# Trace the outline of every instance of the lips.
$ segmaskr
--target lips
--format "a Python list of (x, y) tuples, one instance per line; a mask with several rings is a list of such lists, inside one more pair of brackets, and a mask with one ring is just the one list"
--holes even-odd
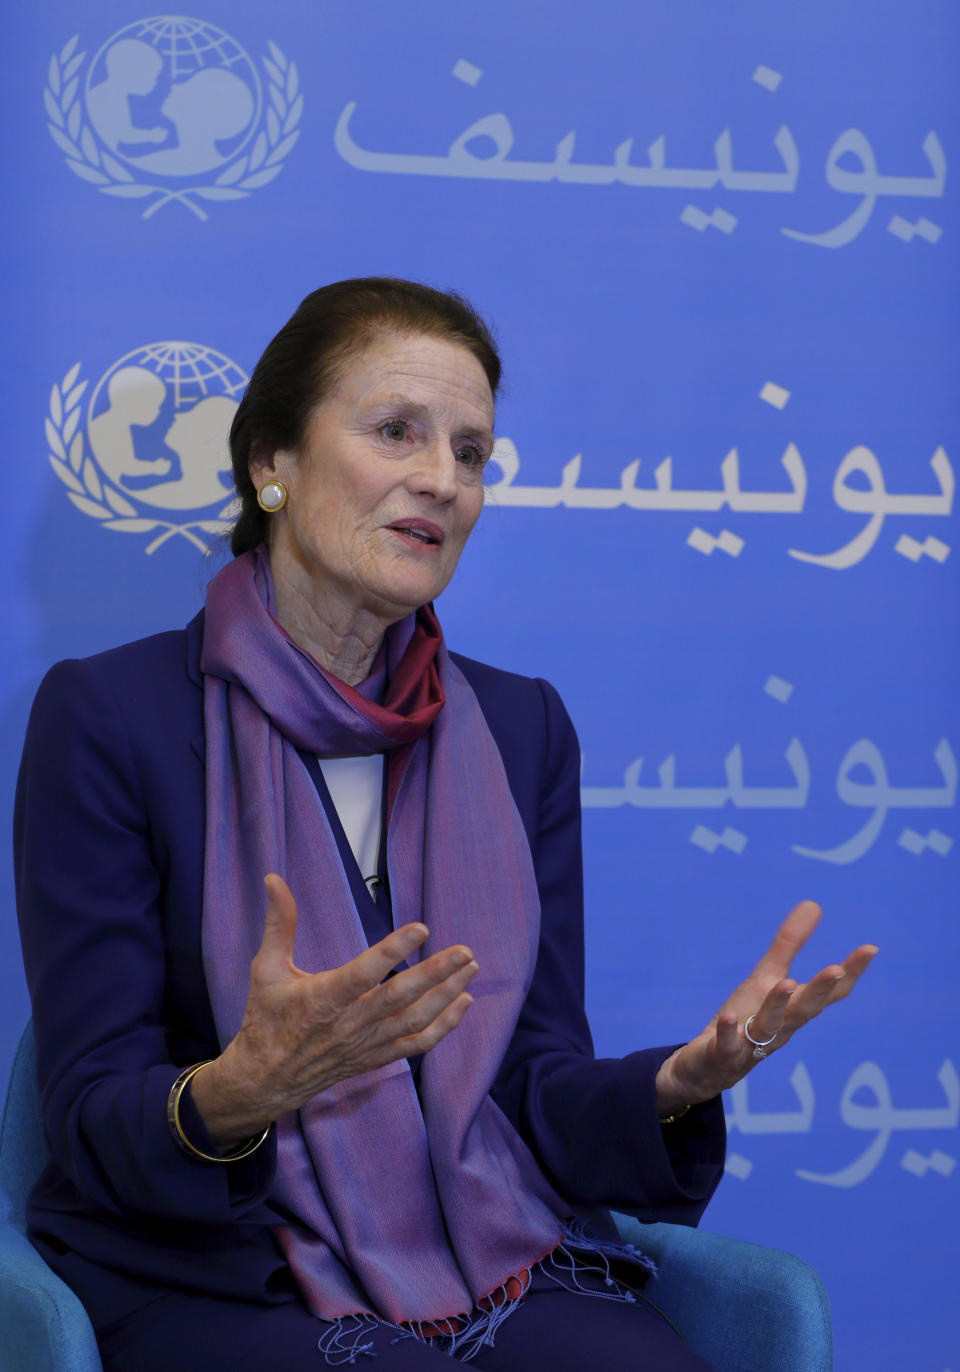
[(419, 518), (410, 518), (395, 521), (386, 527), (405, 537), (411, 542), (427, 546), (441, 546), (445, 538), (444, 530), (430, 521)]

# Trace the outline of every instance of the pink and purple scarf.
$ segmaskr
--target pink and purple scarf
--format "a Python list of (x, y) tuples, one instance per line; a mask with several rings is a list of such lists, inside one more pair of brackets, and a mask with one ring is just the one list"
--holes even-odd
[(263, 875), (275, 870), (290, 884), (299, 911), (294, 960), (305, 971), (332, 970), (368, 946), (328, 820), (298, 749), (326, 757), (389, 752), (387, 856), (395, 926), (422, 919), (431, 934), (414, 958), (462, 941), (473, 948), (480, 970), (470, 987), (475, 1003), (461, 1024), (422, 1059), (419, 1097), (405, 1059), (332, 1086), (278, 1122), (278, 1165), (271, 1201), (285, 1218), (278, 1239), (309, 1310), (326, 1321), (362, 1314), (423, 1333), (461, 1329), (517, 1292), (531, 1267), (562, 1242), (567, 1207), (547, 1183), (525, 1144), (489, 1096), (532, 979), (538, 944), (540, 909), (530, 850), (495, 743), (468, 682), (449, 658), (430, 606), (392, 627), (386, 637), (387, 693), (379, 706), (325, 672), (276, 623), (268, 558), (263, 547), (238, 557), (215, 577), (208, 590), (202, 660), (206, 742), (206, 824), (203, 929), (204, 967), (221, 1045), (237, 1034), (247, 997), (249, 964), (263, 936)]

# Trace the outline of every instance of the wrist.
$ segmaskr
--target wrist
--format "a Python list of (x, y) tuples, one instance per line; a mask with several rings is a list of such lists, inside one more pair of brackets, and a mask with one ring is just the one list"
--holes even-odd
[(190, 1090), (192, 1084), (210, 1064), (208, 1060), (186, 1067), (174, 1081), (167, 1100), (166, 1115), (171, 1135), (183, 1152), (193, 1158), (212, 1163), (227, 1163), (247, 1157), (265, 1142), (269, 1132), (269, 1127), (238, 1142), (233, 1141), (228, 1135), (211, 1135), (197, 1109)]
[(258, 1092), (234, 1073), (227, 1055), (229, 1049), (218, 1058), (207, 1063), (191, 1077), (185, 1088), (208, 1135), (218, 1151), (228, 1154), (268, 1129), (275, 1117)]
[(695, 1102), (689, 1090), (678, 1077), (677, 1064), (681, 1049), (677, 1049), (666, 1058), (659, 1068), (655, 1080), (655, 1098), (657, 1113), (662, 1123), (672, 1122), (688, 1111)]

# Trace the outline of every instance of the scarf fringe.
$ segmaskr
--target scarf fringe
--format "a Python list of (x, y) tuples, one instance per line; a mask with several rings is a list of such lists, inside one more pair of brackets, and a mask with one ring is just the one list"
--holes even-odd
[(366, 1336), (373, 1333), (384, 1323), (371, 1315), (363, 1314), (341, 1316), (329, 1323), (329, 1327), (320, 1338), (317, 1346), (328, 1366), (335, 1367), (355, 1364), (359, 1356), (377, 1358), (372, 1341), (361, 1342)]
[[(392, 1343), (396, 1343), (413, 1338), (461, 1362), (470, 1362), (485, 1347), (494, 1345), (496, 1333), (500, 1326), (519, 1306), (523, 1298), (523, 1292), (513, 1297), (508, 1295), (506, 1286), (502, 1285), (486, 1298), (495, 1302), (489, 1310), (475, 1308), (476, 1313), (463, 1315), (452, 1321), (443, 1322), (459, 1326), (447, 1335), (427, 1335), (423, 1329), (423, 1322), (412, 1322), (403, 1328)], [(435, 1327), (438, 1322), (433, 1320), (427, 1327)], [(529, 1283), (529, 1278), (524, 1287), (524, 1293)]]
[[(553, 1280), (558, 1280), (551, 1268), (562, 1272), (557, 1260), (561, 1254), (569, 1260), (568, 1274), (576, 1281), (579, 1272), (588, 1271), (602, 1274), (605, 1286), (611, 1289), (608, 1297), (633, 1302), (633, 1294), (611, 1276), (609, 1259), (626, 1261), (643, 1270), (649, 1279), (658, 1276), (655, 1262), (631, 1243), (623, 1243), (594, 1236), (587, 1232), (588, 1221), (575, 1216), (565, 1223), (562, 1243), (538, 1264), (541, 1271)], [(583, 1290), (585, 1294), (604, 1296), (605, 1293), (574, 1285), (567, 1290)], [(601, 1261), (592, 1263), (578, 1259), (577, 1254)], [(617, 1295), (622, 1289), (627, 1294)]]
[[(354, 1365), (359, 1357), (377, 1358), (371, 1341), (362, 1341), (379, 1327), (396, 1330), (392, 1345), (412, 1338), (463, 1363), (471, 1362), (484, 1347), (494, 1347), (496, 1332), (521, 1304), (531, 1281), (529, 1276), (520, 1293), (511, 1297), (505, 1283), (484, 1299), (492, 1302), (490, 1309), (482, 1308), (441, 1321), (415, 1321), (399, 1326), (366, 1314), (347, 1315), (334, 1320), (317, 1344), (329, 1367)], [(587, 1231), (588, 1222), (574, 1216), (564, 1224), (561, 1242), (534, 1266), (547, 1278), (573, 1294), (635, 1304), (636, 1294), (611, 1275), (610, 1259), (628, 1261), (651, 1277), (657, 1276), (654, 1262), (634, 1246), (591, 1236)], [(604, 1291), (581, 1283), (587, 1273), (602, 1278)], [(424, 1332), (446, 1322), (453, 1332), (443, 1335)]]

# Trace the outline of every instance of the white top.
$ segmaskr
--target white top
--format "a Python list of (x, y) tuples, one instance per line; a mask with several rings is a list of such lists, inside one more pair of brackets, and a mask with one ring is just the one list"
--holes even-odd
[(323, 776), (351, 849), (364, 879), (377, 875), (381, 832), (383, 760), (382, 753), (369, 756), (318, 759)]

